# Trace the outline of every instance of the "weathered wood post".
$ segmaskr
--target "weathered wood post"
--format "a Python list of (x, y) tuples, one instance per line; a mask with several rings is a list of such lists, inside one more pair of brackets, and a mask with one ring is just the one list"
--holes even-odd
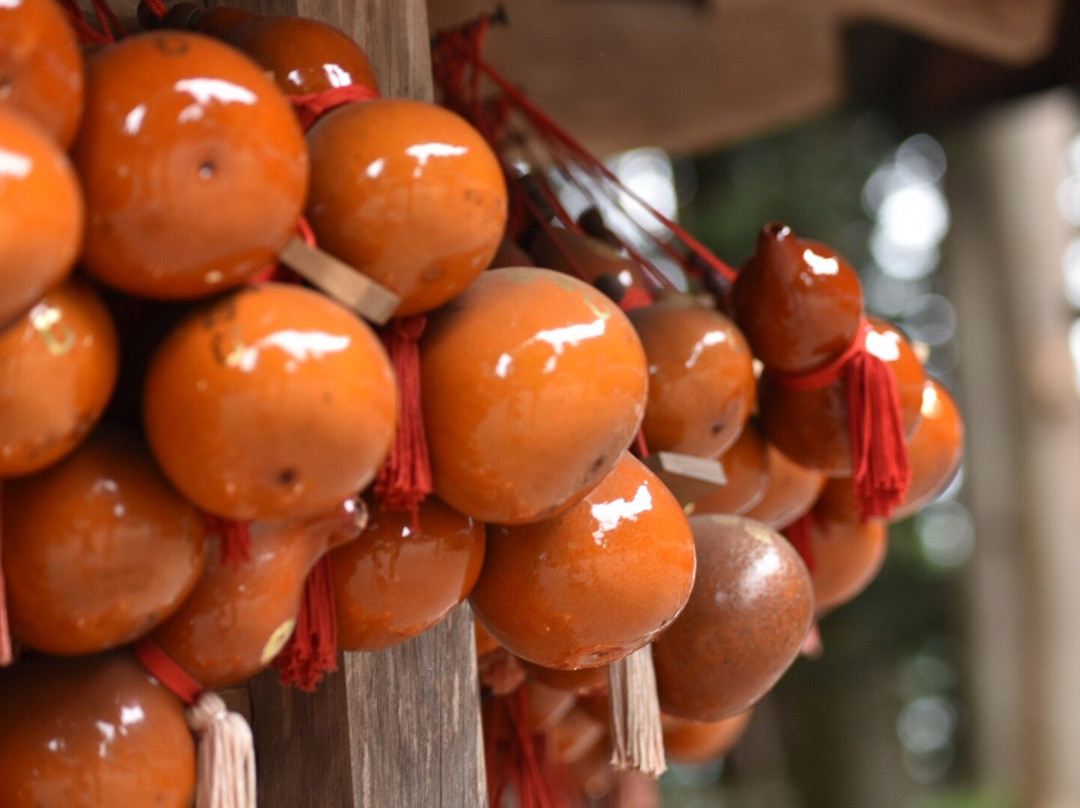
[[(260, 767), (259, 800), (260, 808), (483, 808), (487, 803), (482, 749), (473, 621), (466, 604), (441, 625), (400, 646), (379, 653), (343, 653), (339, 673), (327, 678), (317, 693), (307, 694), (278, 686), (276, 671), (270, 670), (249, 683), (247, 697)], [(345, 30), (365, 49), (378, 73), (383, 96), (433, 100), (426, 5), (423, 0), (228, 0), (258, 11), (319, 19)]]

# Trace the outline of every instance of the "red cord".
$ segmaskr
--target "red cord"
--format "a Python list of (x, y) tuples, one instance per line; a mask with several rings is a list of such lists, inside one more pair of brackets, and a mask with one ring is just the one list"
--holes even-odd
[(194, 704), (205, 689), (201, 683), (193, 677), (158, 645), (150, 638), (144, 638), (135, 643), (133, 649), (136, 657), (144, 669), (181, 700), (188, 705)]
[(346, 104), (363, 102), (380, 98), (379, 92), (371, 87), (359, 84), (351, 84), (309, 94), (288, 96), (293, 105), (302, 127), (307, 132), (322, 116), (335, 109)]

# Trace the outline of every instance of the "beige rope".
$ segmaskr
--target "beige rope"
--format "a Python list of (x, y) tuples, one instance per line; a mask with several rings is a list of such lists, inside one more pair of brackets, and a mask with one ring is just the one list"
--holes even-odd
[(664, 750), (660, 710), (657, 694), (655, 672), (650, 645), (609, 666), (610, 729), (613, 749), (611, 763), (616, 770), (631, 769), (656, 779), (667, 769)]
[(195, 704), (188, 707), (186, 713), (187, 723), (197, 737), (197, 773), (198, 781), (195, 808), (256, 808), (256, 779), (253, 737), (249, 726), (241, 715), (228, 711), (222, 699), (215, 693), (208, 691), (201, 694)]

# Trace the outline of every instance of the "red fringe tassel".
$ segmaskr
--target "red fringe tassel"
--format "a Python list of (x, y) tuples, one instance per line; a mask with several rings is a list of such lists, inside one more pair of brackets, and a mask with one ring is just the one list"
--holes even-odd
[(330, 559), (325, 555), (314, 567), (308, 576), (294, 633), (286, 645), (273, 662), (279, 668), (281, 684), (291, 685), (308, 692), (314, 691), (326, 673), (337, 671), (337, 618), (331, 578)]
[(389, 457), (380, 470), (376, 483), (375, 492), (382, 506), (389, 510), (404, 510), (410, 512), (414, 525), (418, 522), (419, 506), (432, 490), (432, 477), (428, 447), (422, 411), (419, 342), (426, 326), (426, 319), (422, 314), (412, 317), (393, 320), (383, 332), (382, 338), (394, 367), (401, 398), (399, 424)]
[(805, 514), (783, 529), (782, 533), (802, 558), (810, 573), (813, 574), (816, 566), (812, 543), (812, 535), (813, 519), (812, 512)]
[(209, 514), (204, 514), (204, 520), (207, 532), (220, 537), (222, 562), (234, 570), (242, 564), (251, 562), (252, 541), (248, 522), (228, 519)]

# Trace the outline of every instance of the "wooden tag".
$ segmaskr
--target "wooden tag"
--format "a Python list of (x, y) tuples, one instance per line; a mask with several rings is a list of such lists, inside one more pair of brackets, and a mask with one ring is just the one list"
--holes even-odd
[(400, 297), (333, 256), (294, 237), (285, 246), (279, 254), (279, 259), (315, 286), (377, 325), (383, 325), (391, 319), (400, 304)]
[(658, 452), (650, 455), (642, 462), (661, 479), (680, 503), (684, 506), (697, 500), (727, 483), (722, 465), (719, 460), (667, 452)]

